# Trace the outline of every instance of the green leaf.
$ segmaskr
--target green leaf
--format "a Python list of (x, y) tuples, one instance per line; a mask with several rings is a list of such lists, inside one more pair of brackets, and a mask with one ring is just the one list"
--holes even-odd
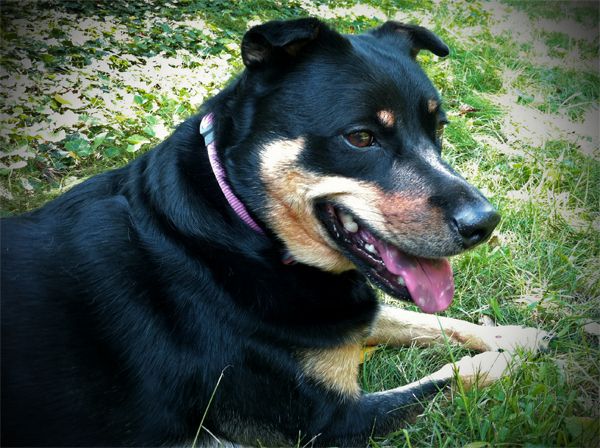
[(134, 94), (134, 102), (137, 104), (141, 105), (145, 103), (147, 101), (141, 96), (136, 94), (135, 96)]
[(50, 54), (46, 53), (45, 54), (41, 54), (40, 57), (45, 64), (49, 65), (55, 62), (55, 57)]
[(79, 145), (79, 139), (74, 139), (65, 143), (65, 149), (68, 151), (75, 151), (78, 149)]
[(139, 146), (137, 145), (128, 145), (125, 150), (129, 153), (134, 153), (138, 151), (139, 150)]
[(98, 134), (94, 139), (92, 143), (92, 149), (95, 150), (104, 143), (108, 134), (107, 132), (103, 132), (105, 133)]
[(494, 398), (499, 401), (504, 401), (506, 398), (506, 396), (503, 390), (500, 389), (495, 393)]
[(145, 118), (145, 120), (148, 124), (153, 126), (157, 124), (158, 122), (158, 118), (152, 115), (146, 115)]
[(151, 137), (154, 137), (156, 134), (152, 126), (146, 126), (143, 130), (144, 133)]
[(70, 101), (58, 94), (55, 94), (53, 97), (54, 100), (63, 105), (71, 105), (72, 103)]
[(546, 394), (547, 390), (546, 386), (542, 383), (538, 383), (532, 387), (530, 391), (530, 395), (533, 396), (542, 395)]
[(600, 429), (600, 424), (597, 419), (595, 419), (588, 417), (582, 417), (575, 416), (571, 417), (566, 417), (565, 419), (566, 429), (574, 440), (592, 440), (593, 435), (597, 433)]
[(119, 151), (121, 150), (117, 147), (112, 146), (107, 148), (103, 152), (105, 156), (109, 158), (113, 158), (119, 155), (121, 151)]
[(85, 157), (91, 155), (93, 151), (92, 147), (88, 141), (80, 137), (75, 138), (71, 139), (65, 143), (65, 149), (70, 152), (74, 153), (76, 155), (81, 157)]
[(492, 296), (489, 300), (490, 307), (492, 310), (497, 320), (501, 319), (503, 316), (499, 305), (497, 300), (493, 297)]
[(487, 442), (481, 441), (477, 441), (466, 444), (462, 447), (465, 448), (490, 448), (491, 446), (491, 444)]
[(80, 157), (85, 157), (91, 155), (93, 151), (89, 142), (85, 141), (79, 146), (77, 153)]
[(127, 142), (133, 145), (137, 145), (141, 144), (146, 143), (150, 140), (143, 136), (138, 134), (133, 134), (135, 135), (132, 135), (127, 138)]

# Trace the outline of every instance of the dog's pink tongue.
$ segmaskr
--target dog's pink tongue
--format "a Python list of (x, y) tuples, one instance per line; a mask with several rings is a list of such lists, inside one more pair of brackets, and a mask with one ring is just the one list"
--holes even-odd
[(387, 269), (394, 274), (402, 277), (413, 300), (422, 311), (429, 313), (444, 311), (452, 302), (454, 291), (454, 285), (452, 269), (447, 259), (430, 259), (414, 257), (403, 253), (394, 247), (378, 240), (375, 244), (379, 253), (383, 260)]

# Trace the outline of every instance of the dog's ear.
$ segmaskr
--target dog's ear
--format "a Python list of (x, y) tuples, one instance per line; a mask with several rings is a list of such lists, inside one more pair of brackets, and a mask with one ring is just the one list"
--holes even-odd
[(243, 37), (241, 48), (243, 63), (249, 68), (255, 68), (282, 57), (293, 57), (299, 54), (303, 47), (317, 38), (321, 29), (324, 25), (316, 18), (304, 18), (290, 21), (271, 21), (264, 24), (252, 27)]
[(388, 21), (380, 27), (374, 30), (373, 34), (377, 36), (390, 35), (388, 34), (397, 33), (405, 37), (408, 44), (408, 49), (412, 57), (415, 58), (419, 51), (423, 49), (427, 50), (438, 56), (445, 57), (450, 53), (449, 48), (438, 36), (428, 29), (418, 25), (406, 24), (394, 21)]

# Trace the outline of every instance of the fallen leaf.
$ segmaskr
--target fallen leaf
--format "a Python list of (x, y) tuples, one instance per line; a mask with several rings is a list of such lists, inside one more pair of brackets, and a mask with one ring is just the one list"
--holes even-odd
[(492, 247), (495, 247), (500, 246), (500, 241), (498, 236), (497, 235), (493, 235), (488, 241), (487, 244)]
[(592, 335), (596, 336), (600, 336), (600, 323), (588, 320), (586, 324), (583, 327), (584, 331), (589, 334)]
[(583, 441), (583, 440), (592, 441), (595, 434), (597, 434), (600, 425), (598, 420), (590, 417), (584, 417), (575, 416), (571, 417), (566, 417), (565, 422), (567, 430), (573, 439)]
[(27, 166), (27, 162), (22, 160), (20, 160), (7, 165), (0, 163), (0, 168), (9, 170), (13, 170), (23, 168)]
[(69, 105), (71, 104), (69, 100), (58, 94), (55, 94), (53, 97), (57, 102), (63, 105)]
[(127, 138), (127, 142), (133, 145), (138, 145), (143, 143), (147, 143), (149, 140), (145, 137), (141, 135), (137, 134), (133, 134), (135, 135), (132, 135)]
[(55, 124), (55, 128), (62, 127), (67, 127), (65, 128), (73, 127), (79, 120), (79, 116), (70, 110), (66, 110), (64, 114), (54, 113), (48, 116), (48, 121)]
[(488, 327), (494, 327), (497, 325), (496, 324), (492, 318), (486, 315), (482, 315), (479, 319), (479, 321), (480, 325)]
[(29, 193), (33, 193), (34, 189), (34, 188), (26, 177), (21, 177), (20, 180), (22, 187)]
[(27, 146), (23, 146), (13, 151), (5, 153), (0, 153), (0, 158), (16, 156), (18, 156), (24, 159), (34, 158), (35, 154), (33, 152), (29, 151)]
[(531, 305), (539, 303), (542, 299), (542, 295), (529, 294), (525, 294), (520, 296), (516, 299), (515, 300), (516, 303), (521, 303), (525, 305)]
[(459, 115), (466, 115), (466, 114), (479, 111), (480, 110), (467, 104), (462, 104), (459, 108)]
[(564, 358), (560, 358), (554, 359), (554, 362), (562, 379), (563, 379), (567, 378), (569, 365), (568, 360), (563, 357)]
[(4, 198), (8, 200), (12, 200), (13, 199), (13, 195), (7, 190), (2, 186), (0, 186), (0, 197)]
[[(66, 107), (72, 109), (79, 109), (84, 107), (88, 104), (82, 100), (79, 95), (71, 91), (65, 93), (61, 96), (62, 95), (55, 94), (54, 98)], [(60, 102), (57, 97), (60, 97), (64, 101), (67, 103)]]
[(476, 441), (467, 444), (462, 447), (465, 448), (487, 448), (491, 447), (491, 444), (488, 442), (480, 441)]

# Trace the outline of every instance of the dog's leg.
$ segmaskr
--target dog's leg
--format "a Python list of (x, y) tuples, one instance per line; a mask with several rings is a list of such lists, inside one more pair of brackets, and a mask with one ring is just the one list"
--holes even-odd
[(476, 383), (484, 387), (505, 375), (510, 367), (516, 367), (522, 359), (512, 351), (519, 347), (534, 351), (546, 347), (548, 333), (541, 330), (516, 326), (486, 327), (456, 319), (408, 311), (393, 307), (383, 306), (366, 341), (368, 345), (380, 344), (405, 345), (416, 344), (425, 346), (448, 341), (483, 353), (473, 356), (467, 356), (454, 363), (447, 364), (436, 372), (408, 385), (377, 393), (361, 394), (356, 377), (361, 356), (360, 345), (354, 344), (323, 350), (306, 351), (301, 358), (304, 374), (344, 398), (326, 420), (326, 426), (312, 430), (313, 435), (320, 434), (316, 439), (316, 445), (356, 446), (367, 444), (370, 437), (382, 436), (409, 424), (423, 409), (423, 403), (458, 378), (464, 388), (469, 388)]
[(480, 386), (485, 386), (505, 375), (520, 359), (508, 353), (486, 352), (472, 357), (464, 357), (455, 364), (447, 364), (436, 372), (420, 380), (401, 387), (381, 392), (364, 394), (357, 398), (346, 401), (332, 416), (316, 441), (316, 445), (357, 446), (364, 446), (371, 437), (383, 436), (412, 422), (418, 413), (422, 412), (424, 405), (429, 398), (450, 384), (458, 376), (464, 387), (469, 388), (476, 383)]
[(425, 346), (443, 342), (447, 339), (450, 343), (459, 344), (469, 349), (483, 352), (501, 350), (513, 351), (518, 347), (528, 350), (535, 351), (547, 348), (547, 343), (550, 335), (543, 330), (518, 326), (483, 326), (457, 319), (416, 312), (409, 311), (389, 306), (382, 306), (366, 342), (369, 345), (385, 344), (399, 346), (414, 344)]

